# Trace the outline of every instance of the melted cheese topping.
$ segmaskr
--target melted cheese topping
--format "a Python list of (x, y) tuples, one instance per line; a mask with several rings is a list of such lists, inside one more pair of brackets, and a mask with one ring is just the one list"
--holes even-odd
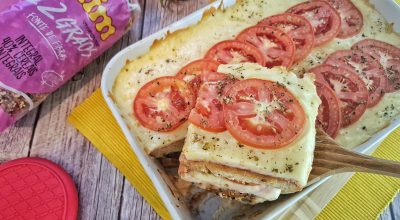
[[(148, 53), (132, 61), (127, 62), (115, 82), (112, 93), (123, 117), (133, 133), (147, 152), (169, 145), (174, 142), (184, 139), (188, 123), (171, 132), (161, 133), (149, 130), (140, 125), (133, 114), (132, 104), (138, 90), (147, 82), (158, 77), (168, 75), (175, 75), (179, 69), (191, 61), (202, 58), (208, 49), (218, 42), (223, 40), (234, 39), (240, 31), (255, 24), (263, 18), (283, 12), (292, 6), (304, 0), (242, 0), (233, 6), (223, 11), (212, 12), (203, 17), (202, 21), (198, 24), (170, 35), (165, 39), (156, 43)], [(372, 38), (393, 44), (400, 47), (400, 37), (391, 30), (381, 15), (368, 4), (366, 0), (352, 1), (364, 15), (364, 27), (360, 34), (348, 39), (336, 39), (314, 50), (306, 59), (294, 67), (294, 72), (300, 75), (306, 72), (309, 68), (322, 63), (327, 55), (340, 49), (349, 49), (353, 43), (365, 38)], [(369, 113), (372, 109), (367, 111), (369, 123), (367, 131), (372, 131), (359, 136), (359, 129), (365, 117), (350, 127), (340, 132), (338, 139), (344, 146), (352, 146), (351, 138), (357, 137), (360, 144), (368, 139), (372, 134), (388, 124), (392, 118), (378, 116), (383, 113)], [(389, 97), (382, 100), (375, 109), (379, 111), (390, 105), (389, 101), (400, 98), (399, 93), (384, 95)], [(397, 103), (394, 114), (399, 114)]]
[[(362, 13), (364, 18), (364, 26), (362, 30), (358, 35), (345, 39), (340, 39), (336, 38), (332, 41), (320, 47), (313, 49), (313, 52), (303, 61), (294, 67), (293, 71), (300, 74), (305, 72), (312, 67), (322, 64), (326, 57), (337, 50), (350, 49), (353, 44), (364, 39), (370, 38), (382, 41), (393, 45), (400, 48), (400, 37), (398, 33), (393, 32), (392, 28), (380, 14), (365, 1), (361, 1), (352, 1)], [(335, 140), (343, 146), (347, 148), (352, 148), (358, 146), (366, 141), (377, 132), (389, 125), (392, 120), (400, 115), (400, 91), (397, 92), (385, 94), (381, 101), (375, 106), (371, 108), (368, 108), (361, 118), (356, 122), (348, 127), (341, 129)], [(370, 82), (366, 82), (367, 84), (371, 84)]]
[(219, 72), (231, 74), (238, 78), (246, 79), (253, 78), (268, 80), (279, 83), (287, 88), (296, 98), (303, 108), (306, 114), (306, 122), (303, 131), (296, 140), (285, 147), (273, 150), (255, 148), (241, 144), (232, 137), (228, 131), (217, 133), (209, 132), (190, 124), (182, 153), (188, 160), (201, 161), (208, 161), (229, 166), (252, 171), (262, 174), (291, 180), (297, 183), (301, 186), (305, 186), (312, 165), (315, 142), (315, 122), (320, 102), (313, 82), (314, 80), (313, 75), (306, 74), (302, 79), (298, 78), (294, 73), (288, 72), (281, 68), (267, 69), (256, 64), (246, 63), (247, 64), (225, 65), (221, 65), (218, 70)]
[(397, 92), (386, 94), (378, 105), (368, 109), (357, 122), (347, 127), (340, 130), (338, 135), (335, 140), (342, 144), (342, 146), (348, 148), (352, 148), (358, 146), (367, 140), (377, 132), (382, 129), (389, 125), (389, 124), (392, 119), (400, 114), (400, 91)]

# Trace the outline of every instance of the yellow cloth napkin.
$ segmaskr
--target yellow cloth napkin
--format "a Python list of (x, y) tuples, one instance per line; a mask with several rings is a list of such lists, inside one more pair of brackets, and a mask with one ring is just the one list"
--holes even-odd
[[(396, 196), (400, 189), (400, 179), (381, 175), (371, 174), (356, 173), (323, 210), (316, 219), (374, 219), (379, 216)], [(400, 161), (400, 128), (391, 133), (375, 151), (372, 155), (375, 157), (387, 159), (389, 160)]]
[(117, 167), (120, 172), (126, 177), (135, 188), (154, 209), (163, 219), (171, 219), (169, 213), (165, 207), (156, 189), (144, 170), (138, 159), (125, 138), (125, 137), (103, 98), (100, 89), (98, 90), (73, 111), (68, 118), (68, 122), (82, 133), (113, 165)]
[[(97, 149), (106, 156), (106, 158), (120, 170), (136, 189), (163, 219), (169, 219), (171, 218), (152, 183), (146, 174), (136, 156), (125, 139), (123, 134), (107, 106), (99, 89), (94, 94), (74, 110), (67, 120), (86, 137), (90, 140)], [(320, 219), (372, 219), (378, 216), (392, 200), (400, 188), (400, 180), (393, 178), (375, 175), (363, 174), (356, 174), (327, 206), (318, 217)], [(374, 156), (393, 160), (400, 160), (400, 127), (386, 139), (374, 154)]]

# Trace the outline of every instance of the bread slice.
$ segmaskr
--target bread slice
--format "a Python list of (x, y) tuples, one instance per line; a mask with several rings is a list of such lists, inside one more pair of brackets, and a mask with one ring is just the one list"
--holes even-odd
[(313, 75), (305, 74), (303, 78), (299, 78), (292, 73), (280, 68), (267, 69), (256, 64), (244, 63), (246, 64), (224, 65), (219, 67), (218, 72), (230, 74), (238, 78), (247, 79), (254, 78), (276, 82), (285, 87), (297, 99), (304, 110), (306, 119), (303, 129), (297, 138), (290, 143), (278, 149), (257, 148), (240, 143), (228, 131), (220, 132), (213, 132), (205, 130), (192, 124), (189, 125), (187, 134), (180, 158), (179, 173), (182, 179), (195, 183), (202, 188), (217, 191), (221, 196), (233, 198), (251, 204), (278, 199), (280, 194), (286, 194), (300, 191), (307, 183), (308, 176), (311, 170), (315, 143), (315, 122), (320, 102), (313, 81)]

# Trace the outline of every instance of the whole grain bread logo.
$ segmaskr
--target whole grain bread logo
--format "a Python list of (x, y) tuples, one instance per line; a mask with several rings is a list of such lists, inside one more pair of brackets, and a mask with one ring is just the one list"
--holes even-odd
[(107, 9), (103, 4), (109, 1), (107, 0), (78, 0), (79, 2), (82, 6), (85, 12), (88, 14), (89, 18), (95, 25), (96, 30), (100, 35), (101, 40), (105, 41), (106, 40), (112, 35), (114, 34), (116, 30), (114, 26), (113, 27), (112, 19), (111, 17), (107, 15)]

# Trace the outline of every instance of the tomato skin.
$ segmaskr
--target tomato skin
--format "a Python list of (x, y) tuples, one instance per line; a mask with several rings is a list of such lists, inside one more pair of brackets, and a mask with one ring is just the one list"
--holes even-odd
[[(333, 39), (339, 34), (341, 25), (341, 18), (338, 12), (331, 6), (327, 2), (319, 0), (313, 1), (307, 1), (296, 5), (288, 9), (286, 12), (295, 14), (300, 15), (304, 17), (309, 20), (312, 25), (314, 30), (315, 40), (315, 46), (319, 46), (325, 44)], [(310, 15), (311, 12), (314, 15)]]
[(357, 74), (357, 73), (348, 69), (340, 68), (328, 65), (321, 65), (308, 70), (316, 75), (316, 80), (318, 83), (326, 85), (334, 91), (336, 95), (339, 99), (339, 103), (342, 121), (341, 126), (346, 127), (352, 124), (358, 120), (362, 115), (365, 111), (367, 107), (368, 97), (368, 91), (363, 81)]
[(141, 125), (151, 130), (159, 132), (168, 132), (174, 130), (186, 121), (193, 106), (194, 108), (195, 98), (191, 89), (188, 84), (184, 81), (171, 76), (167, 76), (163, 77), (157, 78), (147, 83), (139, 89), (138, 93), (137, 93), (133, 103), (133, 109), (134, 115)]
[(191, 81), (189, 80), (184, 79), (188, 76), (196, 76), (209, 72), (217, 72), (219, 64), (218, 62), (212, 60), (208, 60), (200, 59), (191, 62), (184, 66), (176, 75), (177, 78), (184, 80), (187, 82)]
[(327, 85), (319, 82), (315, 82), (316, 87), (318, 95), (321, 100), (321, 105), (319, 106), (317, 120), (317, 126), (320, 126), (327, 134), (333, 138), (336, 137), (341, 127), (342, 122), (342, 118), (340, 108), (340, 102), (334, 91)]
[(265, 25), (274, 27), (279, 29), (283, 31), (289, 35), (292, 39), (294, 43), (295, 47), (295, 52), (294, 63), (300, 61), (309, 55), (314, 45), (315, 38), (313, 32), (313, 28), (311, 24), (308, 20), (303, 17), (299, 15), (288, 13), (283, 13), (268, 17), (260, 21), (257, 25)]
[[(238, 35), (236, 39), (245, 42), (249, 43), (253, 45), (259, 49), (263, 54), (266, 61), (265, 66), (269, 68), (276, 66), (283, 66), (289, 69), (293, 63), (295, 52), (295, 48), (293, 40), (286, 34), (278, 29), (272, 27), (259, 25), (250, 27), (244, 30)], [(270, 45), (266, 46), (263, 39), (267, 39)]]
[(364, 82), (369, 92), (369, 95), (367, 107), (371, 107), (376, 105), (380, 100), (384, 94), (388, 84), (386, 76), (383, 68), (379, 62), (369, 55), (364, 53), (360, 51), (352, 50), (340, 50), (335, 52), (328, 56), (324, 63), (330, 65), (347, 69), (356, 72), (358, 75)]
[(196, 60), (188, 64), (182, 68), (181, 69), (176, 75), (176, 77), (185, 81), (190, 85), (192, 89), (196, 96), (199, 89), (205, 78), (200, 76), (206, 74), (213, 72), (217, 72), (219, 64), (217, 61), (200, 59), (201, 60)]
[[(252, 62), (257, 63), (263, 66), (265, 66), (266, 61), (263, 54), (254, 46), (248, 43), (235, 40), (225, 40), (227, 41), (222, 41), (216, 44), (211, 48), (209, 49), (204, 58), (208, 60), (214, 60), (222, 64), (229, 64), (245, 62)], [(235, 54), (232, 53), (235, 52)]]
[(283, 147), (294, 141), (302, 132), (305, 124), (306, 118), (305, 112), (298, 101), (284, 86), (271, 81), (256, 79), (246, 79), (235, 83), (226, 91), (225, 96), (223, 109), (226, 127), (229, 132), (238, 142), (252, 147), (264, 149), (275, 149)]
[[(400, 49), (390, 44), (380, 41), (372, 39), (366, 39), (356, 43), (352, 47), (353, 50), (359, 50), (363, 52), (368, 54), (380, 62), (384, 69), (388, 80), (388, 84), (385, 92), (392, 92), (400, 89)], [(386, 60), (386, 62), (382, 62), (381, 60)]]
[(334, 8), (339, 12), (341, 19), (341, 28), (339, 33), (337, 37), (343, 39), (349, 38), (358, 34), (362, 30), (363, 26), (363, 16), (362, 14), (356, 6), (349, 0), (324, 0), (327, 2)]
[(195, 108), (191, 112), (188, 120), (193, 124), (205, 130), (212, 132), (221, 132), (226, 130), (224, 121), (223, 108), (222, 102), (224, 93), (235, 81), (236, 80), (226, 74), (218, 73), (207, 73), (208, 76), (204, 76), (203, 78), (208, 78), (208, 80), (203, 82), (199, 89), (198, 96), (196, 101)]

